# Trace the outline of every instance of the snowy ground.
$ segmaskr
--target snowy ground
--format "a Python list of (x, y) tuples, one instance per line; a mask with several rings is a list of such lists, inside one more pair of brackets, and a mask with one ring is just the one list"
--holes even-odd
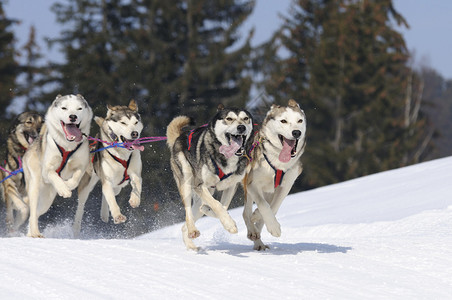
[(264, 231), (263, 241), (269, 244), (271, 249), (265, 252), (255, 252), (246, 237), (246, 229), (242, 220), (240, 208), (230, 211), (239, 228), (239, 234), (232, 235), (223, 230), (218, 220), (204, 217), (197, 224), (202, 236), (195, 241), (204, 250), (198, 253), (187, 251), (182, 242), (179, 224), (130, 240), (74, 240), (61, 238), (69, 225), (44, 230), (47, 239), (33, 239), (24, 237), (0, 239), (0, 299), (271, 299), (452, 299), (452, 157), (370, 176), (290, 196), (285, 200), (278, 215), (282, 228), (282, 237), (274, 238)]

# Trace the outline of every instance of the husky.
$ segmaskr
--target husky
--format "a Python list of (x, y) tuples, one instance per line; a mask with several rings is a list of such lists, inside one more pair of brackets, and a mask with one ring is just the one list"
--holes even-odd
[(127, 106), (107, 106), (107, 113), (105, 118), (95, 116), (94, 120), (100, 128), (100, 139), (110, 144), (113, 142), (123, 143), (127, 148), (113, 147), (102, 150), (99, 148), (105, 148), (109, 145), (102, 142), (98, 144), (92, 158), (92, 168), (88, 169), (81, 182), (78, 189), (79, 200), (73, 227), (74, 236), (78, 237), (80, 233), (81, 225), (85, 204), (90, 193), (100, 179), (103, 197), (101, 209), (101, 219), (105, 222), (109, 221), (109, 210), (115, 224), (123, 223), (127, 219), (121, 212), (116, 200), (116, 197), (124, 187), (130, 183), (132, 187), (129, 202), (134, 209), (140, 205), (142, 186), (142, 180), (141, 176), (142, 166), (140, 151), (145, 147), (132, 143), (140, 137), (143, 126), (136, 102), (132, 99)]
[[(306, 144), (306, 117), (304, 112), (294, 100), (289, 100), (287, 106), (273, 105), (267, 114), (260, 129), (254, 138), (253, 149), (250, 156), (252, 160), (250, 170), (244, 180), (245, 199), (243, 217), (248, 230), (247, 237), (254, 242), (254, 249), (259, 251), (270, 248), (261, 241), (261, 232), (264, 224), (272, 235), (278, 238), (281, 234), (280, 224), (276, 219), (276, 214), (284, 199), (288, 194), (296, 179), (301, 173), (303, 169), (301, 160)], [(257, 204), (257, 209), (252, 213), (253, 203)]]
[[(237, 188), (237, 184), (241, 182), (245, 175), (248, 163), (246, 152), (251, 145), (251, 138), (253, 130), (253, 123), (251, 114), (245, 110), (233, 109), (227, 109), (220, 104), (217, 112), (213, 119), (206, 125), (190, 131), (183, 131), (182, 128), (190, 124), (191, 118), (184, 116), (180, 116), (173, 119), (167, 128), (167, 143), (171, 153), (170, 164), (186, 212), (185, 223), (182, 228), (183, 240), (188, 250), (199, 250), (192, 241), (201, 235), (195, 226), (195, 222), (204, 214), (219, 218), (224, 228), (231, 233), (237, 233), (237, 225), (228, 213), (227, 209)], [(211, 196), (215, 190), (222, 191), (221, 203)]]
[(41, 129), (39, 137), (26, 152), (23, 159), (23, 166), (30, 211), (28, 237), (43, 237), (39, 230), (38, 218), (48, 211), (53, 202), (56, 195), (66, 198), (71, 197), (73, 189), (77, 187), (89, 163), (89, 145), (85, 136), (89, 135), (90, 128), (93, 115), (92, 110), (84, 97), (79, 95), (58, 95), (46, 112), (44, 124)]
[[(11, 172), (20, 168), (21, 162), (26, 151), (38, 136), (43, 123), (43, 116), (35, 111), (27, 111), (18, 115), (13, 122), (9, 130), (6, 143), (7, 147), (5, 165), (5, 169)], [(6, 212), (6, 225), (9, 233), (17, 232), (20, 226), (25, 222), (28, 217), (29, 210), (28, 205), (28, 199), (26, 195), (24, 178), (22, 172), (17, 174), (2, 182), (3, 192), (3, 199), (5, 200)], [(3, 178), (6, 178), (6, 173)]]

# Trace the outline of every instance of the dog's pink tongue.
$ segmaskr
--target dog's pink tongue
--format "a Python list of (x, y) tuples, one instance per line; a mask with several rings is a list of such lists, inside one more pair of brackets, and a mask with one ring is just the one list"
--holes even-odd
[(144, 150), (144, 146), (135, 144), (131, 144), (133, 145), (131, 146), (133, 150), (145, 151)]
[(63, 127), (65, 127), (65, 132), (67, 140), (71, 141), (73, 140), (77, 142), (80, 142), (82, 139), (82, 133), (78, 127), (74, 124), (67, 124)]
[(231, 137), (231, 141), (229, 145), (224, 145), (220, 146), (219, 151), (221, 154), (225, 155), (226, 158), (230, 158), (232, 156), (240, 149), (242, 141), (241, 140), (241, 139), (242, 138), (238, 139), (235, 137)]
[(295, 144), (295, 140), (291, 140), (284, 138), (283, 139), (283, 147), (279, 155), (279, 159), (280, 161), (285, 163), (290, 161), (291, 157), (291, 152)]

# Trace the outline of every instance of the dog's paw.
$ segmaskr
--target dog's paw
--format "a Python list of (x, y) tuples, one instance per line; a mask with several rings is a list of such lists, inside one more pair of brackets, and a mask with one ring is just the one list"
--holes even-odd
[(281, 235), (281, 227), (279, 222), (275, 220), (266, 225), (268, 232), (273, 235), (272, 236), (276, 237), (280, 237)]
[(250, 241), (255, 241), (259, 239), (260, 239), (260, 233), (258, 232), (252, 232), (248, 231), (247, 235), (248, 239), (252, 240)]
[(263, 243), (260, 239), (255, 241), (253, 249), (259, 251), (264, 251), (268, 249), (270, 249), (268, 245), (263, 244)]
[(28, 237), (37, 238), (44, 238), (44, 236), (39, 232), (37, 233), (28, 233), (27, 235)]
[(77, 180), (70, 179), (66, 181), (65, 182), (65, 183), (68, 189), (72, 191), (73, 190), (78, 187), (78, 182), (75, 181)]
[(129, 203), (132, 208), (136, 208), (139, 207), (140, 203), (141, 202), (139, 197), (138, 197), (133, 194), (132, 194), (129, 200)]
[(63, 184), (57, 187), (56, 188), (58, 195), (64, 198), (70, 198), (72, 195), (72, 190), (67, 187), (66, 184), (63, 185)]
[(188, 232), (188, 236), (190, 239), (194, 239), (199, 237), (200, 235), (200, 231), (196, 229), (197, 230), (190, 231)]
[(225, 229), (229, 232), (233, 234), (237, 233), (238, 231), (235, 221), (229, 216), (227, 217), (229, 218), (221, 219), (221, 221)]
[(114, 224), (118, 224), (123, 223), (127, 220), (127, 217), (121, 214), (117, 215), (119, 216), (114, 217)]

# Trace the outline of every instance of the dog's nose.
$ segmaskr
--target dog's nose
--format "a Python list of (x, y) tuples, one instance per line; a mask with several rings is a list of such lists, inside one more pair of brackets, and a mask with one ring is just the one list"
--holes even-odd
[(292, 133), (293, 137), (297, 139), (301, 136), (301, 131), (299, 130), (293, 130)]
[(131, 137), (134, 139), (138, 138), (139, 135), (137, 131), (133, 131), (131, 134)]
[(239, 133), (243, 133), (246, 129), (247, 128), (243, 125), (239, 125), (237, 126), (237, 130)]
[(77, 116), (75, 115), (70, 115), (69, 118), (71, 122), (76, 122), (77, 118)]

